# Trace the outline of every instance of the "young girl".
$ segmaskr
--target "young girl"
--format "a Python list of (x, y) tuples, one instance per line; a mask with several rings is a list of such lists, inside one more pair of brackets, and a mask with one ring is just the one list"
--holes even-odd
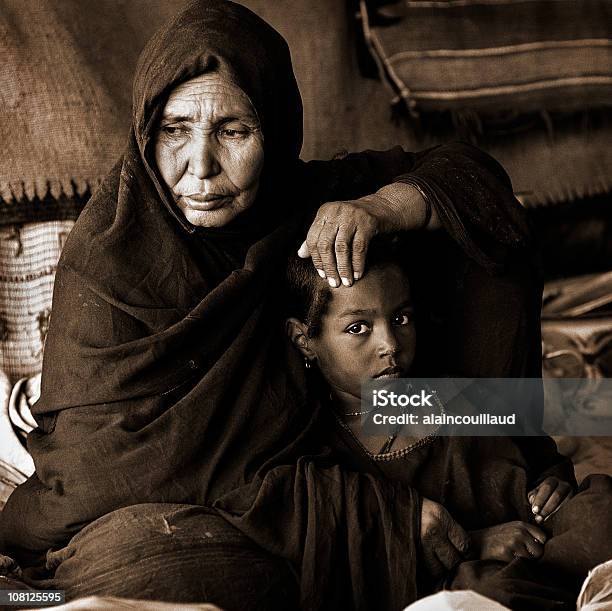
[[(286, 322), (287, 335), (302, 355), (321, 396), (333, 415), (329, 428), (330, 445), (355, 469), (379, 470), (385, 477), (401, 479), (413, 486), (424, 498), (442, 504), (471, 535), (470, 562), (464, 562), (445, 578), (444, 587), (475, 589), (505, 604), (523, 605), (535, 598), (569, 600), (572, 596), (562, 592), (565, 576), (578, 580), (584, 577), (584, 567), (558, 560), (568, 551), (555, 544), (555, 521), (576, 486), (570, 464), (557, 454), (543, 470), (530, 463), (530, 444), (552, 444), (550, 438), (474, 437), (438, 437), (434, 435), (423, 438), (401, 436), (375, 437), (364, 435), (361, 429), (361, 383), (368, 379), (416, 376), (437, 377), (444, 372), (423, 370), (418, 358), (415, 308), (409, 275), (399, 251), (388, 242), (373, 243), (368, 253), (368, 267), (363, 278), (352, 286), (332, 289), (319, 277), (309, 261), (292, 260), (288, 267), (289, 317)], [(540, 572), (530, 569), (523, 575), (525, 564), (540, 558)], [(554, 584), (562, 589), (553, 593), (548, 572), (553, 567)], [(419, 344), (428, 340), (419, 334)]]

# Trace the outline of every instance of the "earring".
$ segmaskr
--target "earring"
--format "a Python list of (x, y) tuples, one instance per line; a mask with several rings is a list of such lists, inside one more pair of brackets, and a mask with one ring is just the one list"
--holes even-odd
[(305, 367), (307, 369), (311, 369), (312, 366), (310, 360), (306, 357), (304, 357)]

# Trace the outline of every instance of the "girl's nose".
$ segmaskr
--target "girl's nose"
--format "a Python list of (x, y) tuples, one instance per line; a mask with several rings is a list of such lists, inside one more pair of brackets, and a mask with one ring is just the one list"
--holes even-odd
[(217, 175), (221, 171), (214, 139), (206, 135), (199, 135), (192, 138), (190, 145), (189, 158), (189, 171), (192, 175), (201, 180)]
[(393, 328), (390, 326), (386, 326), (379, 329), (378, 346), (378, 352), (380, 357), (397, 354), (400, 350), (400, 346)]

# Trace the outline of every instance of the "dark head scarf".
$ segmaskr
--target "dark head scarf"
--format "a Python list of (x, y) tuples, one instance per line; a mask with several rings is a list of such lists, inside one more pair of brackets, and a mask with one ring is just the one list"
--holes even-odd
[[(248, 215), (248, 223), (242, 217), (236, 222), (243, 230), (254, 222), (260, 226), (277, 214), (272, 190), (278, 190), (279, 181), (295, 168), (302, 145), (302, 102), (293, 72), (288, 46), (282, 37), (264, 21), (243, 6), (222, 0), (192, 2), (171, 22), (150, 40), (140, 57), (133, 89), (133, 131), (140, 154), (135, 165), (141, 166), (141, 159), (161, 198), (167, 202), (167, 192), (157, 172), (153, 158), (153, 146), (156, 129), (167, 98), (176, 86), (201, 74), (218, 73), (242, 89), (254, 106), (264, 135), (265, 165), (259, 200)], [(234, 227), (199, 231), (210, 236), (232, 232)], [(195, 231), (179, 214), (178, 220), (188, 232)], [(173, 215), (176, 209), (169, 207)]]

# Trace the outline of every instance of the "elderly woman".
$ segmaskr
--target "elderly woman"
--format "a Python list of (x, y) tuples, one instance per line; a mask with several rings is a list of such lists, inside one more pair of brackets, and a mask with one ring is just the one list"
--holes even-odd
[[(272, 28), (245, 8), (222, 0), (198, 0), (159, 32), (142, 53), (134, 83), (133, 122), (125, 153), (81, 215), (65, 247), (57, 273), (52, 320), (46, 345), (41, 398), (33, 410), (39, 426), (28, 439), (37, 472), (13, 493), (0, 517), (0, 550), (17, 558), (32, 584), (65, 589), (69, 597), (98, 593), (174, 601), (209, 601), (230, 610), (290, 608), (328, 608), (397, 609), (417, 598), (416, 569), (424, 524), (445, 541), (450, 521), (441, 507), (423, 516), (418, 494), (408, 485), (342, 469), (331, 452), (318, 443), (319, 404), (307, 392), (302, 364), (285, 341), (277, 311), (283, 264), (298, 235), (307, 236), (301, 249), (333, 286), (359, 281), (369, 240), (375, 233), (443, 225), (461, 256), (490, 273), (513, 261), (524, 261), (529, 250), (527, 229), (505, 173), (495, 161), (468, 145), (449, 145), (414, 155), (397, 148), (385, 153), (367, 152), (331, 162), (300, 162), (302, 109), (286, 43)], [(538, 276), (528, 271), (529, 297), (521, 297), (495, 349), (528, 348), (529, 359), (513, 359), (508, 375), (527, 375), (536, 364), (538, 315), (521, 303), (537, 299)], [(460, 357), (479, 366), (465, 369), (467, 375), (496, 375), (495, 363), (476, 353)], [(482, 322), (482, 334), (495, 328), (495, 316)]]

